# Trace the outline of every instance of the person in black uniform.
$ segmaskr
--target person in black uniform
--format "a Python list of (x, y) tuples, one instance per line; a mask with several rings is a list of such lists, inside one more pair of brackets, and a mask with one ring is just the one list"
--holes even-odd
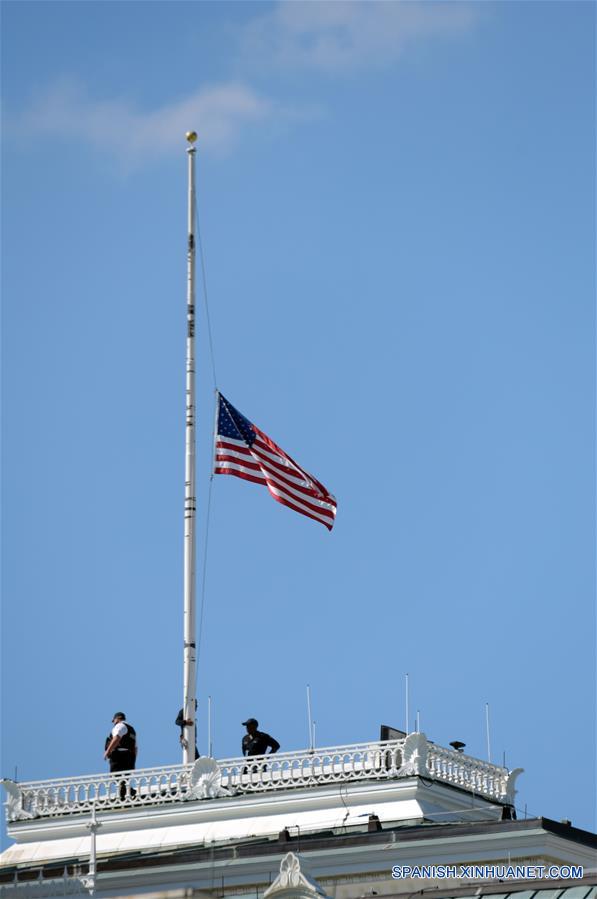
[[(191, 726), (193, 722), (191, 719), (187, 720), (184, 717), (184, 710), (182, 707), (179, 711), (175, 722), (176, 726), (180, 727), (180, 742), (181, 746), (185, 747), (186, 739), (184, 735), (184, 730), (185, 726)], [(196, 744), (195, 747), (195, 760), (200, 757)], [(197, 708), (197, 701), (195, 698), (195, 711)], [(195, 731), (195, 737), (197, 737), (197, 728)]]
[(258, 722), (255, 718), (250, 718), (241, 724), (247, 728), (247, 733), (242, 740), (242, 751), (244, 756), (248, 756), (265, 755), (269, 746), (271, 755), (275, 753), (280, 749), (280, 743), (268, 734), (258, 730)]
[[(134, 770), (137, 756), (137, 742), (135, 728), (129, 723), (125, 725), (126, 715), (122, 712), (116, 712), (112, 720), (113, 727), (106, 739), (104, 756), (109, 762), (111, 773)], [(124, 800), (126, 793), (126, 784), (123, 780), (120, 785), (120, 799)], [(135, 794), (135, 790), (131, 790), (131, 795)]]

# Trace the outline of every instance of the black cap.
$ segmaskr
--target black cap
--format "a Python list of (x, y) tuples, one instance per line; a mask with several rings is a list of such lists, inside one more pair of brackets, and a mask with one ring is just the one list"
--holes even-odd
[(258, 727), (258, 721), (254, 718), (250, 718), (245, 721), (244, 720), (241, 725), (246, 726), (250, 724), (253, 724)]
[(113, 714), (113, 719), (116, 718), (122, 718), (120, 719), (126, 720), (126, 716), (125, 713), (121, 712), (117, 712)]

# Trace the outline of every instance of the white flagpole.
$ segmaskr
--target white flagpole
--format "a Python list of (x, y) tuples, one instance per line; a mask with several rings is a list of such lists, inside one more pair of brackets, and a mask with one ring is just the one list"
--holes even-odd
[(183, 764), (194, 762), (196, 739), (196, 590), (195, 530), (196, 508), (195, 481), (195, 151), (196, 132), (188, 132), (186, 136), (188, 143), (188, 237), (187, 260), (187, 319), (185, 470), (184, 537), (184, 695), (183, 705), (185, 720), (192, 720), (192, 724), (184, 727)]

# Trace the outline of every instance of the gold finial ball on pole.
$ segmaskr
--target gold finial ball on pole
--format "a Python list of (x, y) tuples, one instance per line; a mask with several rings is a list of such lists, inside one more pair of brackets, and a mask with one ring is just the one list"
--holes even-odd
[(197, 138), (197, 133), (194, 131), (190, 131), (186, 132), (186, 140), (191, 144), (196, 142)]

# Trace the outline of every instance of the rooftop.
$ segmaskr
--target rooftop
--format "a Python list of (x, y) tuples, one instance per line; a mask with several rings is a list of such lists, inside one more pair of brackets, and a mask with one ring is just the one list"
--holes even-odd
[(49, 859), (77, 853), (82, 840), (88, 846), (88, 828), (91, 815), (101, 823), (98, 846), (105, 851), (120, 851), (124, 844), (132, 846), (185, 844), (185, 840), (217, 841), (275, 835), (289, 822), (307, 832), (366, 814), (377, 814), (382, 821), (419, 821), (431, 813), (460, 819), (472, 809), (488, 818), (500, 818), (514, 802), (514, 782), (521, 768), (513, 772), (429, 742), (422, 733), (416, 733), (397, 739), (218, 761), (202, 757), (193, 764), (141, 769), (116, 775), (100, 774), (22, 783), (5, 780), (7, 829), (16, 844), (4, 852), (0, 860), (39, 858)]
[(330, 784), (393, 781), (412, 776), (422, 776), (436, 782), (450, 785), (492, 803), (514, 805), (515, 779), (522, 769), (510, 770), (431, 743), (420, 733), (413, 733), (401, 739), (372, 742), (251, 757), (250, 762), (244, 757), (217, 761), (205, 757), (193, 764), (141, 769), (117, 775), (105, 773), (67, 778), (17, 783), (7, 780), (3, 782), (8, 795), (6, 810), (9, 832), (16, 834), (15, 822), (88, 814), (94, 809), (98, 812), (136, 809), (170, 805), (191, 800), (232, 800), (245, 795), (281, 793)]
[[(515, 781), (522, 768), (511, 771), (428, 741), (423, 733), (414, 733), (393, 739), (261, 756), (220, 760), (201, 758), (192, 764), (24, 783), (6, 781), (8, 832), (15, 842), (0, 857), (0, 895), (17, 899), (72, 895), (174, 897), (200, 895), (206, 899), (361, 899), (410, 896), (433, 889), (439, 898), (486, 894), (491, 899), (596, 899), (592, 883), (580, 895), (580, 884), (521, 891), (518, 883), (496, 890), (489, 885), (480, 892), (460, 883), (397, 882), (391, 879), (392, 864), (564, 863), (588, 866), (595, 855), (597, 836), (564, 824), (543, 819), (515, 820)], [(319, 882), (312, 896), (277, 896), (274, 879), (283, 854), (300, 865), (309, 862)]]

